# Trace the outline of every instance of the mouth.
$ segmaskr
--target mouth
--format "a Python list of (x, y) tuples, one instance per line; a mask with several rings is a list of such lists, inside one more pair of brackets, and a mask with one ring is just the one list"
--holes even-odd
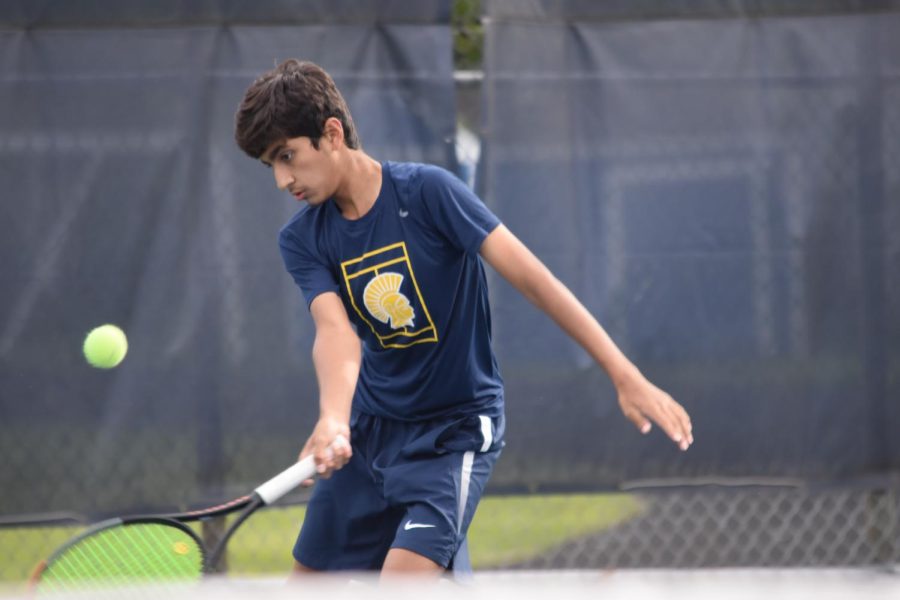
[(306, 191), (304, 190), (299, 190), (297, 191), (291, 191), (291, 193), (298, 201), (302, 201), (305, 200), (306, 196)]

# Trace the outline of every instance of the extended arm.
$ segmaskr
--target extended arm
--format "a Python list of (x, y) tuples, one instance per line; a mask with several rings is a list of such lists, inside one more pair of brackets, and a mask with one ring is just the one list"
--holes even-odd
[(687, 412), (666, 393), (648, 381), (620, 350), (597, 321), (582, 304), (549, 270), (531, 251), (504, 226), (500, 224), (485, 240), (481, 248), (481, 256), (530, 301), (548, 315), (572, 338), (583, 347), (608, 374), (617, 390), (620, 407), (625, 415), (644, 433), (650, 431), (650, 421), (656, 422), (683, 451), (693, 442), (691, 422)]
[(350, 440), (349, 424), (352, 401), (361, 363), (361, 348), (359, 339), (352, 327), (340, 298), (333, 291), (318, 295), (312, 302), (310, 308), (316, 329), (312, 355), (318, 383), (320, 403), (320, 416), (314, 430), (305, 445), (301, 455), (314, 454), (320, 474), (327, 477), (332, 470), (340, 468), (349, 460), (351, 453), (349, 445), (337, 445), (328, 450), (339, 434)]

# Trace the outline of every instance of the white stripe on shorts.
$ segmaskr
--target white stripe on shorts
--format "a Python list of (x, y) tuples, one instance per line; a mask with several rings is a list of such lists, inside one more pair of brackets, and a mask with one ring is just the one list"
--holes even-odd
[(457, 533), (461, 532), (461, 528), (463, 523), (465, 510), (467, 503), (468, 496), (473, 463), (475, 453), (472, 451), (464, 452), (461, 470), (459, 499), (457, 521)]
[(486, 452), (491, 446), (493, 442), (491, 419), (487, 416), (481, 414), (479, 417), (481, 425), (481, 431), (483, 438), (483, 444), (479, 452)]

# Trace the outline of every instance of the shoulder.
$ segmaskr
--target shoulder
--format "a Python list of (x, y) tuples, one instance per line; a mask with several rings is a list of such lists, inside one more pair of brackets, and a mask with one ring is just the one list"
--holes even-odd
[(279, 245), (283, 246), (295, 246), (299, 244), (301, 240), (315, 239), (312, 235), (317, 228), (321, 227), (325, 212), (324, 210), (325, 205), (314, 207), (305, 204), (301, 209), (296, 212), (281, 228), (278, 235)]
[(399, 192), (404, 195), (414, 194), (423, 192), (428, 193), (433, 192), (447, 185), (454, 185), (462, 182), (448, 170), (437, 165), (409, 162), (392, 162), (386, 163), (389, 169), (390, 176)]
[(439, 203), (442, 197), (465, 185), (458, 177), (443, 167), (429, 164), (403, 162), (405, 163), (388, 163), (389, 171), (401, 203), (408, 201), (430, 203)]

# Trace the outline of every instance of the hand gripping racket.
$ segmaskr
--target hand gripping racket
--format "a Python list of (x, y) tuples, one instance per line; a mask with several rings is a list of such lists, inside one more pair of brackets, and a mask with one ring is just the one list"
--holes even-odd
[[(100, 522), (66, 543), (36, 568), (30, 580), (31, 589), (38, 597), (62, 592), (97, 591), (104, 588), (118, 588), (124, 585), (158, 585), (186, 583), (200, 579), (204, 574), (215, 573), (226, 545), (239, 526), (259, 508), (275, 502), (302, 482), (316, 475), (315, 459), (310, 455), (256, 488), (251, 494), (205, 509), (165, 515), (122, 517)], [(210, 552), (200, 538), (186, 523), (225, 515), (242, 510)]]

